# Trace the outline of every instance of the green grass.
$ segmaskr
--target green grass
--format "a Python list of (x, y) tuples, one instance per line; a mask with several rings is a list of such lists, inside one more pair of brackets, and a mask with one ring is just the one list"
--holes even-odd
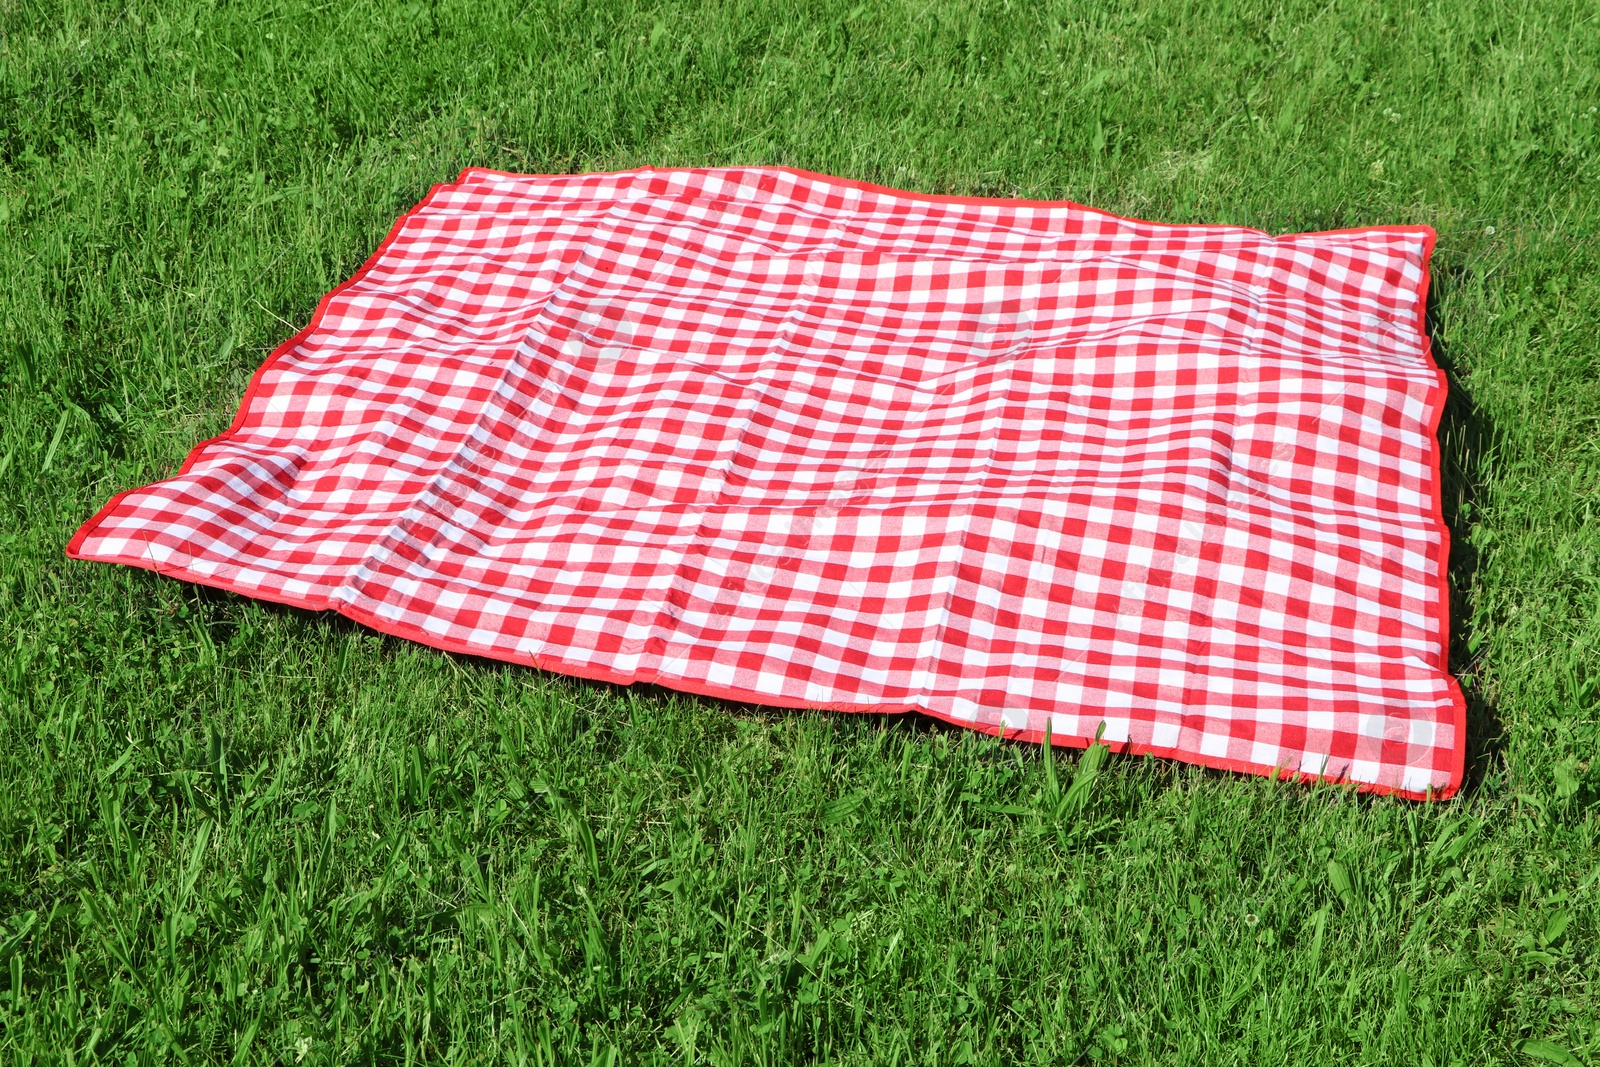
[[(0, 1057), (5, 1063), (588, 1062), (1600, 1064), (1600, 137), (1600, 23), (1590, 0), (1016, 3), (544, 3), (40, 3), (0, 0)], [(395, 216), (466, 164), (536, 172), (648, 164), (780, 163), (924, 191), (1073, 199), (1152, 219), (1243, 223), (1279, 231), (1418, 221), (1437, 227), (1434, 337), (1456, 385), (1443, 432), (1452, 527), (1456, 666), (1472, 699), (1470, 779), (1458, 800), (1431, 806), (1236, 777), (1141, 758), (1095, 763), (900, 720), (757, 711), (646, 688), (624, 690), (433, 652), (344, 623), (62, 557), (69, 533), (113, 492), (171, 473), (192, 444), (226, 426), (251, 371), (373, 248)]]

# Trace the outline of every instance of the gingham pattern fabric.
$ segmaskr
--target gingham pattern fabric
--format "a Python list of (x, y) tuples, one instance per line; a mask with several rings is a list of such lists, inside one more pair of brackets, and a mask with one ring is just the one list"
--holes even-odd
[(1277, 237), (1238, 227), (1150, 225), (1071, 204), (925, 197), (782, 168), (526, 176), (469, 169), (402, 218), (377, 253), (256, 374), (232, 429), (197, 448), (177, 476), (117, 497), (78, 532), (68, 552), (307, 608), (334, 610), (379, 630), (449, 649), (617, 683), (640, 681), (776, 706), (925, 713), (994, 734), (1083, 746), (1099, 732), (1113, 747), (1259, 773), (1331, 778), (1413, 796), (1449, 796), (1462, 777), (1464, 703), (1446, 667), (1446, 547), (1434, 430), (1445, 389), (1422, 326), (1432, 230), (1412, 226)]

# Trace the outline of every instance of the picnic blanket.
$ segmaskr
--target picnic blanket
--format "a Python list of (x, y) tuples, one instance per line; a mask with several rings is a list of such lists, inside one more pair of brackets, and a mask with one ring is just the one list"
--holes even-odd
[(196, 447), (176, 476), (118, 495), (76, 533), (67, 551), (286, 604), (336, 611), (375, 629), (433, 646), (616, 683), (646, 682), (768, 706), (924, 714), (1005, 737), (1083, 746), (1098, 734), (1114, 748), (1260, 774), (1332, 779), (1413, 797), (1450, 796), (1463, 776), (1464, 701), (1447, 668), (1447, 551), (1435, 429), (1446, 391), (1423, 325), (1432, 229), (1410, 225), (1276, 237), (1240, 227), (1154, 225), (1068, 203), (925, 196), (782, 168), (648, 170), (535, 177), (471, 168), (402, 217), (371, 259), (257, 370), (229, 431)]

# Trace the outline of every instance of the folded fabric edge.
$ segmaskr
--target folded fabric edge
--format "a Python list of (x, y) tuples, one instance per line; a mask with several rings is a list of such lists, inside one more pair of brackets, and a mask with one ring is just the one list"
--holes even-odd
[[(1417, 330), (1437, 380), (1428, 411), (1432, 512), (1441, 548), (1435, 612), (1442, 668), (1454, 712), (1452, 766), (1449, 779), (1441, 789), (1411, 790), (1343, 777), (1337, 778), (1124, 741), (1108, 744), (1112, 752), (1172, 759), (1219, 770), (1279, 779), (1352, 785), (1360, 792), (1419, 800), (1445, 800), (1457, 795), (1465, 776), (1467, 702), (1458, 682), (1449, 670), (1450, 628), (1449, 564), (1451, 540), (1442, 505), (1442, 451), (1438, 429), (1448, 397), (1448, 377), (1435, 358), (1427, 325), (1426, 302), (1431, 280), (1430, 267), (1438, 232), (1431, 225), (1358, 227), (1306, 233), (1298, 236), (1367, 233), (1408, 233), (1423, 239), (1417, 291)], [(332, 300), (361, 281), (377, 265), (411, 219), (426, 209), (441, 192), (456, 187), (474, 174), (535, 178), (556, 176), (526, 175), (466, 166), (453, 183), (436, 183), (420, 201), (395, 221), (380, 244), (356, 272), (321, 298), (306, 326), (276, 347), (252, 375), (234, 419), (225, 431), (194, 446), (175, 476), (185, 475), (213, 447), (225, 442), (241, 429), (263, 379), (272, 366), (316, 330)], [(488, 650), (376, 616), (351, 605), (316, 596), (294, 598), (242, 590), (231, 582), (189, 572), (187, 568), (156, 565), (153, 560), (122, 557), (112, 561), (198, 584), (307, 610), (331, 610), (379, 632), (450, 652), (517, 662)], [(811, 703), (778, 700), (767, 695), (677, 681), (668, 688), (709, 697), (765, 706), (861, 713), (898, 714), (914, 711), (978, 732), (1022, 741), (1043, 742), (1041, 731), (1011, 731), (904, 705), (819, 708)], [(846, 185), (874, 193), (930, 202), (1018, 207), (1069, 206), (1130, 223), (1155, 226), (1174, 226), (1128, 217), (1068, 201), (1038, 201), (922, 194), (786, 167), (750, 168), (784, 172), (808, 180)], [(76, 560), (95, 559), (82, 555), (82, 544), (128, 495), (144, 487), (134, 487), (116, 494), (80, 527), (65, 546), (65, 555)], [(566, 675), (617, 684), (633, 684), (634, 678), (586, 665), (547, 665), (534, 655), (525, 664)], [(1094, 738), (1051, 737), (1058, 747), (1085, 749)], [(657, 173), (704, 173), (735, 168), (663, 168)], [(1249, 227), (1218, 226), (1209, 228), (1271, 236)]]

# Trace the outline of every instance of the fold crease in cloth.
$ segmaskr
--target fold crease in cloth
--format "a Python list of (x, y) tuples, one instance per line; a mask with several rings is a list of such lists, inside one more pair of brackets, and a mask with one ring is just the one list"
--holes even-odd
[(376, 254), (256, 371), (231, 429), (196, 447), (176, 476), (116, 496), (71, 539), (70, 556), (126, 564), (276, 602), (337, 611), (378, 630), (448, 649), (621, 684), (636, 681), (779, 707), (923, 713), (989, 733), (1082, 746), (1100, 733), (1115, 748), (1259, 774), (1335, 780), (1418, 798), (1451, 796), (1463, 777), (1466, 705), (1448, 670), (1448, 533), (1441, 516), (1437, 421), (1447, 392), (1424, 327), (1432, 229), (1401, 226), (1282, 236), (1232, 226), (1161, 226), (1072, 204), (925, 196), (776, 167), (528, 177), (469, 168), (399, 220)]

